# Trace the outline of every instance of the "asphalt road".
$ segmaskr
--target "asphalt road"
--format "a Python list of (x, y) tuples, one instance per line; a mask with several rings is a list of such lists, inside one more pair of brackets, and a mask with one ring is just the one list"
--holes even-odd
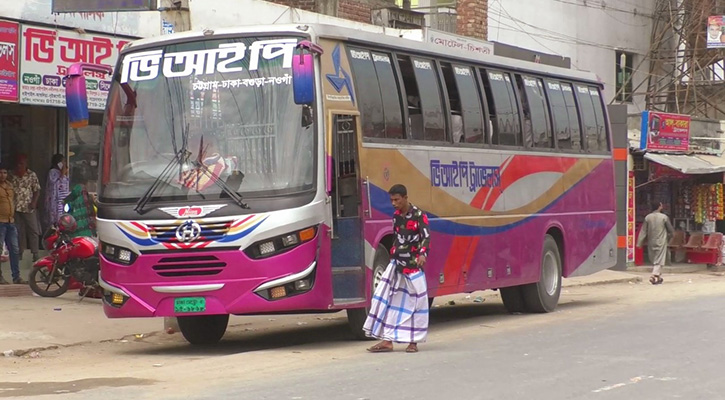
[(725, 399), (722, 334), (725, 324), (722, 296), (651, 304), (634, 312), (601, 318), (593, 315), (589, 319), (546, 325), (493, 336), (475, 337), (422, 346), (419, 354), (394, 353), (369, 354), (353, 363), (334, 364), (277, 375), (252, 383), (234, 384), (200, 398), (272, 399), (496, 399)]

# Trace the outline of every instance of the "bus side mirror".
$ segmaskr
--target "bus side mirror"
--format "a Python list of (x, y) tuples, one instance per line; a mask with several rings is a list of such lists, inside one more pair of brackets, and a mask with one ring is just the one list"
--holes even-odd
[(308, 105), (313, 103), (314, 99), (314, 55), (321, 55), (324, 51), (320, 46), (306, 40), (302, 40), (297, 45), (298, 54), (294, 54), (292, 62), (292, 81), (295, 104), (302, 105)]
[(295, 54), (293, 57), (293, 74), (292, 80), (295, 104), (302, 105), (306, 105), (311, 104), (314, 100), (314, 94), (313, 55), (309, 53), (304, 53), (302, 54)]
[(73, 128), (79, 128), (87, 126), (89, 115), (85, 76), (83, 71), (89, 71), (102, 72), (108, 74), (112, 74), (113, 68), (103, 65), (84, 63), (77, 63), (71, 65), (68, 69), (65, 82), (66, 96), (66, 103), (70, 126)]
[(73, 128), (79, 128), (87, 126), (89, 117), (88, 105), (85, 76), (82, 73), (77, 75), (68, 75), (65, 86), (66, 92), (66, 100), (67, 110), (70, 126)]

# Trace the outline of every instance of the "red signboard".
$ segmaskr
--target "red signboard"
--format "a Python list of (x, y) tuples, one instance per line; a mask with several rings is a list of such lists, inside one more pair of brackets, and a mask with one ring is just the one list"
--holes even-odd
[(690, 128), (690, 116), (649, 111), (644, 111), (642, 117), (642, 148), (649, 150), (678, 151), (685, 152), (689, 150)]
[(0, 101), (5, 101), (18, 102), (18, 96), (19, 55), (20, 52), (19, 43), (19, 24), (14, 22), (4, 21), (0, 21)]

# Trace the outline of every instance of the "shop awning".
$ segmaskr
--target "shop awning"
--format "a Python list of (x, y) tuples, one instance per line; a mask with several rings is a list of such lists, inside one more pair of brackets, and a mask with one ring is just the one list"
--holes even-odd
[(705, 174), (725, 172), (725, 158), (717, 156), (705, 155), (682, 155), (668, 154), (646, 153), (643, 158), (676, 170), (686, 174)]

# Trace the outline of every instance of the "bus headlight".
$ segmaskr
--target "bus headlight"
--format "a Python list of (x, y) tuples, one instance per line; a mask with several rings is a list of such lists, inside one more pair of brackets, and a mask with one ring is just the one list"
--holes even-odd
[(263, 240), (255, 243), (244, 250), (246, 255), (254, 259), (263, 258), (282, 253), (295, 247), (301, 244), (309, 241), (315, 238), (317, 233), (317, 227), (315, 226), (298, 231)]
[(123, 247), (112, 245), (107, 243), (101, 242), (101, 251), (103, 256), (110, 261), (121, 264), (126, 265), (131, 265), (136, 260), (137, 256), (134, 252), (129, 249)]

